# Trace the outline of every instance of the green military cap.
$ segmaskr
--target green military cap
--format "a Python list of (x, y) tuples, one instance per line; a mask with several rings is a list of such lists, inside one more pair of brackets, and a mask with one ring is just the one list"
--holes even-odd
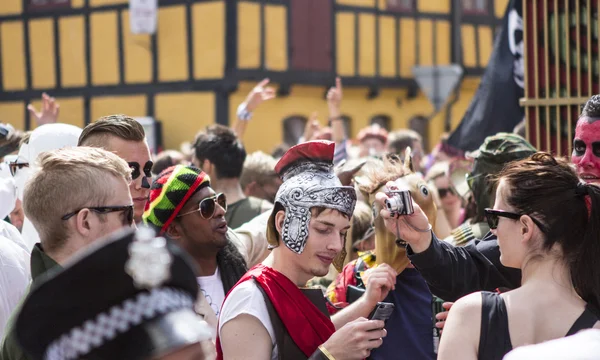
[(494, 175), (500, 172), (507, 163), (523, 159), (532, 155), (537, 151), (529, 142), (519, 135), (512, 133), (499, 133), (492, 136), (488, 136), (477, 151), (467, 154), (467, 156), (475, 159), (473, 169), (467, 179), (477, 205), (477, 213), (476, 220), (480, 221), (484, 219), (484, 209), (488, 207), (492, 207), (494, 203), (495, 195), (493, 187), (486, 179), (489, 175)]
[(537, 150), (529, 142), (519, 135), (512, 133), (499, 133), (495, 135), (487, 137), (479, 149), (471, 153), (467, 154), (467, 156), (478, 160), (478, 162), (484, 162), (496, 164), (504, 164), (508, 162), (525, 158), (534, 154)]

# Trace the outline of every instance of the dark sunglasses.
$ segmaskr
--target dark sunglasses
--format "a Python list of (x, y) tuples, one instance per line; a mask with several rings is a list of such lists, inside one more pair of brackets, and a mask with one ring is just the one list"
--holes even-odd
[(450, 188), (440, 188), (438, 189), (438, 193), (440, 198), (443, 198), (449, 195), (454, 195), (456, 194), (453, 188), (449, 187)]
[(216, 204), (223, 208), (226, 213), (227, 209), (227, 202), (225, 194), (219, 193), (217, 195), (203, 199), (200, 201), (197, 209), (183, 214), (178, 215), (177, 217), (181, 217), (192, 213), (199, 212), (203, 219), (210, 219), (214, 216), (216, 208)]
[(134, 215), (134, 205), (126, 205), (124, 206), (115, 206), (93, 207), (87, 207), (79, 209), (73, 212), (69, 213), (65, 215), (60, 219), (67, 220), (74, 216), (84, 209), (88, 209), (99, 214), (106, 214), (114, 212), (121, 212), (121, 211), (125, 212), (125, 218), (127, 222), (126, 226), (133, 223)]
[(26, 167), (29, 167), (29, 163), (25, 162), (20, 162), (22, 163), (17, 162), (18, 160), (13, 161), (15, 162), (10, 162), (9, 165), (9, 169), (12, 176), (15, 176), (17, 171)]
[(542, 232), (545, 232), (545, 227), (537, 220), (529, 215), (525, 214), (521, 214), (487, 208), (484, 210), (485, 214), (489, 227), (493, 230), (497, 229), (500, 217), (509, 218), (509, 219), (518, 220), (522, 216), (526, 215), (530, 217), (535, 224), (539, 227)]

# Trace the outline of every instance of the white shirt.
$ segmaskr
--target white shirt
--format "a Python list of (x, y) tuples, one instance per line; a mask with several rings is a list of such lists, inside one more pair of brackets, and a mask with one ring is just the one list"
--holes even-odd
[(29, 249), (26, 245), (19, 230), (13, 225), (5, 221), (0, 221), (0, 237), (5, 237), (13, 241), (17, 245), (29, 254), (30, 254), (32, 249)]
[(523, 346), (515, 349), (507, 354), (503, 360), (561, 360), (565, 359), (576, 360), (594, 360), (600, 358), (600, 330), (596, 329), (589, 329), (580, 332), (574, 335), (534, 345)]
[(237, 248), (244, 258), (246, 262), (248, 269), (261, 262), (265, 259), (268, 254), (268, 244), (266, 236), (267, 223), (271, 212), (267, 211), (258, 216), (234, 230), (229, 229), (228, 235), (230, 240)]
[(240, 315), (245, 314), (253, 316), (259, 320), (271, 337), (272, 346), (271, 359), (278, 360), (278, 350), (274, 330), (263, 295), (255, 281), (248, 280), (235, 287), (230, 293), (222, 307), (219, 322), (218, 332), (220, 337), (222, 328), (224, 324)]
[(31, 280), (30, 271), (30, 254), (10, 239), (0, 235), (0, 339), (4, 334), (4, 328), (14, 308), (18, 305), (28, 286)]
[(224, 289), (220, 274), (218, 267), (213, 275), (200, 277), (197, 278), (198, 283), (201, 291), (206, 299), (206, 300), (215, 313), (218, 318), (225, 296)]

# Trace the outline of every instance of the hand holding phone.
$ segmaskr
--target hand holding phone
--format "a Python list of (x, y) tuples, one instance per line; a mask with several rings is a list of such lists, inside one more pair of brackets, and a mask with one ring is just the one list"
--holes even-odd
[(387, 321), (393, 312), (395, 306), (393, 303), (383, 302), (378, 302), (375, 308), (371, 313), (368, 318), (370, 320), (381, 320), (385, 322)]

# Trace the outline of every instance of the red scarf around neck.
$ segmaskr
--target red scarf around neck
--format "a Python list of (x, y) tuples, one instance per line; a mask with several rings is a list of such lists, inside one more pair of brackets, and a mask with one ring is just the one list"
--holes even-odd
[[(335, 328), (329, 317), (325, 316), (300, 290), (294, 283), (281, 273), (262, 264), (258, 264), (248, 271), (228, 293), (226, 298), (236, 286), (245, 281), (253, 279), (260, 285), (271, 301), (290, 336), (304, 354), (309, 357), (317, 350), (318, 346), (324, 343), (335, 332)], [(218, 360), (223, 360), (223, 354), (218, 333), (216, 347)]]

